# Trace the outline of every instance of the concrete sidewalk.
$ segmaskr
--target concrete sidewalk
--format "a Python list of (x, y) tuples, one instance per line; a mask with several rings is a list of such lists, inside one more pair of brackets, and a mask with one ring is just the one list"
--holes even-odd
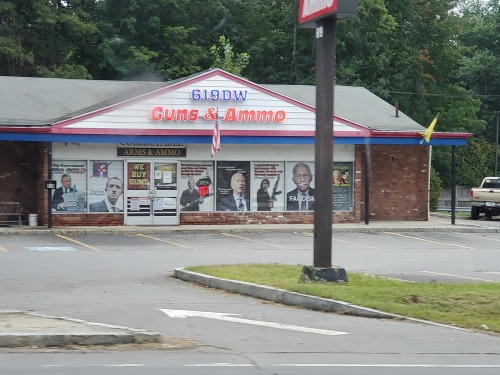
[(55, 317), (26, 311), (6, 310), (0, 310), (0, 347), (55, 347), (78, 346), (157, 343), (161, 342), (161, 337), (159, 333), (125, 327), (90, 322), (63, 317)]
[[(49, 228), (41, 226), (34, 227), (26, 226), (18, 226), (0, 227), (0, 235), (26, 235), (59, 234), (74, 235), (91, 234), (148, 233), (153, 234), (185, 233), (190, 234), (199, 232), (212, 233), (227, 232), (225, 233), (276, 232), (314, 231), (314, 224), (243, 224), (239, 225), (189, 225), (167, 226), (89, 226), (67, 227), (55, 227)], [(451, 219), (443, 215), (432, 215), (428, 221), (372, 221), (368, 224), (360, 223), (332, 224), (333, 233), (340, 232), (451, 232), (476, 233), (500, 233), (500, 220), (489, 221), (485, 220), (456, 219), (454, 225), (451, 224)]]

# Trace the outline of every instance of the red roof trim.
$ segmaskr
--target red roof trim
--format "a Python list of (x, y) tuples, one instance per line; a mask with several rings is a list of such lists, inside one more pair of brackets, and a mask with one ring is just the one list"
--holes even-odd
[[(422, 137), (419, 133), (414, 131), (412, 132), (406, 132), (384, 131), (371, 131), (371, 137), (376, 138), (388, 137), (397, 138), (415, 138)], [(467, 139), (473, 136), (473, 133), (467, 133), (461, 132), (457, 133), (445, 132), (433, 132), (432, 135), (433, 138), (440, 138)]]
[(53, 129), (50, 127), (0, 127), (0, 132), (5, 133), (51, 133)]
[[(166, 136), (164, 135), (181, 136), (195, 136), (199, 135), (204, 136), (212, 136), (213, 132), (213, 129), (200, 130), (186, 130), (184, 129), (180, 130), (166, 129), (162, 130), (158, 129), (144, 129), (140, 130), (136, 129), (95, 129), (63, 128), (54, 128), (51, 133), (56, 134), (75, 134), (106, 135), (135, 135), (139, 136), (152, 135)], [(258, 136), (267, 137), (271, 136), (292, 137), (315, 137), (315, 131), (293, 131), (271, 130), (221, 130), (221, 136)], [(366, 137), (358, 132), (352, 131), (346, 132), (335, 132), (332, 134), (336, 137)]]

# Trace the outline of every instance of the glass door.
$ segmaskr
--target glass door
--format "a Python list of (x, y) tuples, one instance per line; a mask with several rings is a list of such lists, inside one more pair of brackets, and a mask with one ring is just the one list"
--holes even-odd
[(177, 174), (178, 162), (153, 162), (154, 173), (153, 180), (153, 188), (151, 194), (154, 200), (153, 203), (153, 224), (179, 225), (179, 215), (177, 207)]
[(177, 207), (177, 172), (178, 162), (138, 161), (126, 161), (126, 208), (125, 225), (179, 225), (179, 215)]

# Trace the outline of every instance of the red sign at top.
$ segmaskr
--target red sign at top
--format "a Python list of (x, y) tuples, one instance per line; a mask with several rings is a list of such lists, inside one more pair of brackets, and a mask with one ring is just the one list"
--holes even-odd
[(299, 0), (299, 24), (304, 24), (316, 20), (323, 18), (336, 12), (338, 4), (338, 0)]

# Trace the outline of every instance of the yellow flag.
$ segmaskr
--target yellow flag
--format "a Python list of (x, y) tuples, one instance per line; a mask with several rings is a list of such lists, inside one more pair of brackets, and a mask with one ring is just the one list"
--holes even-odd
[(429, 126), (425, 132), (418, 132), (425, 140), (428, 144), (430, 141), (430, 139), (433, 131), (438, 119), (439, 113), (438, 113)]

